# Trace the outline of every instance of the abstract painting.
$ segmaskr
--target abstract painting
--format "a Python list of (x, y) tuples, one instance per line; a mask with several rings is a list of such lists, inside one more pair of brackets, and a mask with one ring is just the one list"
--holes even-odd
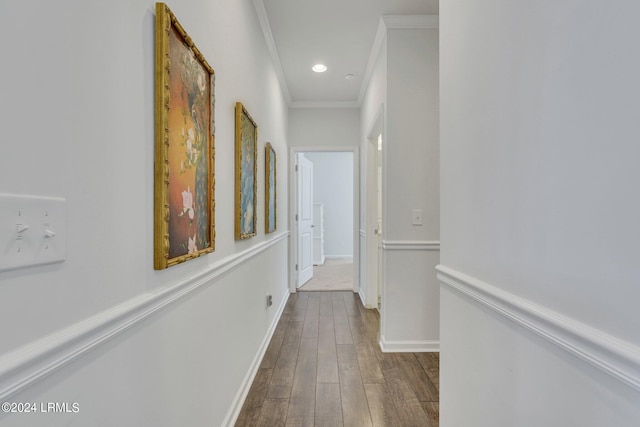
[(277, 196), (276, 185), (276, 153), (271, 143), (267, 142), (265, 149), (265, 229), (266, 233), (273, 233), (276, 229), (276, 200)]
[(213, 251), (215, 238), (214, 159), (214, 72), (173, 14), (164, 3), (156, 3), (155, 138), (154, 269), (163, 269)]
[(257, 207), (257, 125), (243, 105), (237, 101), (235, 109), (235, 169), (236, 173), (235, 180), (235, 240), (247, 239), (256, 235)]

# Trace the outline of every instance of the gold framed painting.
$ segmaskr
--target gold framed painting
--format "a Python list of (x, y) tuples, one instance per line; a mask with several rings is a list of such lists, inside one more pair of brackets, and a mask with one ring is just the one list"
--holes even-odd
[(247, 239), (256, 235), (257, 211), (257, 125), (241, 102), (237, 102), (235, 108), (235, 240)]
[(277, 202), (276, 169), (276, 153), (271, 143), (267, 142), (265, 148), (265, 231), (267, 234), (275, 231), (277, 222), (276, 210)]
[(215, 73), (166, 4), (156, 2), (156, 29), (155, 33), (156, 53), (155, 76), (155, 163), (154, 216), (154, 268), (159, 270), (214, 251), (215, 244), (214, 153), (214, 93)]

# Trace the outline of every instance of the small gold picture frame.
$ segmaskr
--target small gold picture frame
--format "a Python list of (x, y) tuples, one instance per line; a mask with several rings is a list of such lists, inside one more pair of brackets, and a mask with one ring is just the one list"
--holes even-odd
[(155, 76), (155, 149), (154, 232), (154, 268), (160, 270), (214, 251), (215, 245), (214, 152), (214, 93), (215, 73), (166, 4), (156, 2), (156, 28), (155, 33), (156, 53)]
[(256, 235), (257, 209), (257, 125), (243, 105), (237, 101), (235, 108), (235, 205), (235, 240), (241, 240), (250, 238)]
[(271, 143), (267, 142), (265, 148), (265, 231), (267, 234), (275, 231), (277, 227), (277, 215), (276, 211), (277, 205), (276, 166), (276, 153)]

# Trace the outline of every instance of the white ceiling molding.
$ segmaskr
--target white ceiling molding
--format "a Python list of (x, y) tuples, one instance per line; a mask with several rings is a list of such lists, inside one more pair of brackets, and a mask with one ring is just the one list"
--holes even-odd
[(439, 28), (439, 15), (384, 15), (381, 19), (384, 23), (387, 29), (410, 29), (433, 28)]
[(360, 104), (355, 101), (346, 101), (324, 102), (319, 102), (297, 101), (292, 101), (289, 106), (291, 108), (359, 108)]
[(378, 29), (372, 47), (356, 104), (361, 105), (365, 94), (370, 82), (371, 76), (381, 48), (388, 29), (409, 29), (432, 28), (439, 28), (439, 15), (383, 15), (380, 19)]
[(255, 10), (261, 27), (263, 32), (265, 41), (269, 52), (272, 59), (276, 74), (280, 84), (282, 92), (288, 105), (291, 105), (292, 100), (277, 49), (273, 36), (263, 0), (253, 0)]
[(360, 108), (370, 81), (373, 70), (388, 29), (439, 28), (439, 15), (383, 15), (380, 20), (361, 85), (357, 101), (329, 102), (319, 102), (293, 101), (290, 92), (272, 32), (265, 6), (263, 0), (253, 0), (254, 7), (261, 27), (268, 50), (272, 59), (275, 71), (280, 84), (283, 95), (289, 107), (294, 108)]
[(383, 18), (381, 17), (369, 57), (366, 69), (362, 81), (357, 101), (357, 105), (361, 105), (365, 94), (370, 82), (371, 76), (383, 42), (386, 35), (386, 27)]

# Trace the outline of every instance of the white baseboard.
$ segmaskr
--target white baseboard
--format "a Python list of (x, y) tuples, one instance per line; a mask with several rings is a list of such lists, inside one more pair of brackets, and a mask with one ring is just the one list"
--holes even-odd
[(363, 291), (361, 287), (358, 292), (358, 294), (364, 307), (366, 308), (370, 308), (372, 307), (367, 307), (366, 302), (366, 296)]
[(436, 267), (440, 284), (469, 298), (472, 302), (487, 308), (555, 345), (622, 382), (640, 391), (640, 347), (558, 313), (507, 292), (499, 288), (447, 267), (440, 265)]
[(238, 390), (230, 408), (222, 424), (224, 426), (233, 427), (236, 422), (246, 398), (248, 394), (270, 342), (288, 300), (291, 293), (287, 292), (280, 305), (272, 323), (263, 340), (241, 385)]
[(381, 336), (379, 344), (382, 352), (385, 353), (402, 353), (409, 352), (413, 353), (420, 352), (440, 352), (440, 341), (387, 341), (384, 336)]
[(326, 255), (325, 253), (325, 259), (353, 259), (353, 255)]

